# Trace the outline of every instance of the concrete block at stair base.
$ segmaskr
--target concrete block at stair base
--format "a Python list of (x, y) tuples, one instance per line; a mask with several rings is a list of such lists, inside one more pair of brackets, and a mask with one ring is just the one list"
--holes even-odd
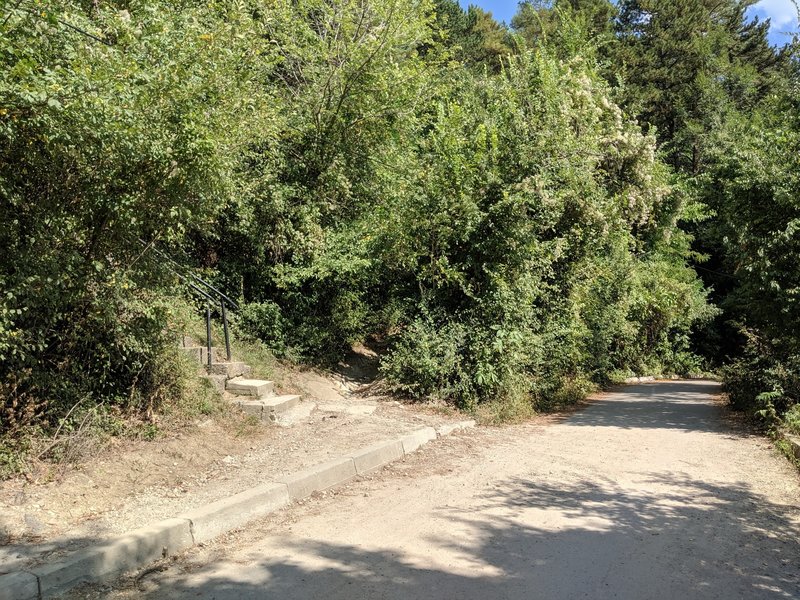
[(287, 484), (290, 498), (294, 500), (305, 498), (315, 492), (324, 490), (349, 480), (356, 475), (356, 470), (352, 459), (348, 457), (338, 459), (316, 466), (304, 471), (278, 479), (278, 483)]
[(189, 521), (185, 519), (169, 519), (129, 533), (89, 550), (82, 551), (62, 562), (53, 563), (30, 570), (39, 578), (40, 594), (45, 598), (55, 595), (84, 582), (98, 582), (111, 579), (121, 574), (135, 570), (167, 556), (173, 555), (193, 545)]
[[(182, 350), (196, 362), (204, 366), (208, 366), (208, 349), (204, 346), (195, 346), (182, 347)], [(221, 362), (225, 357), (225, 353), (220, 351), (217, 347), (212, 347), (212, 362)]]
[(246, 414), (257, 418), (261, 421), (264, 417), (264, 409), (263, 402), (259, 400), (243, 400), (234, 402), (235, 405)]
[(436, 430), (432, 427), (427, 427), (416, 431), (402, 438), (402, 444), (404, 453), (409, 454), (417, 450), (417, 449), (430, 441), (435, 440), (437, 436)]
[(449, 435), (455, 431), (462, 430), (475, 427), (476, 423), (473, 419), (461, 422), (449, 424), (440, 425), (435, 429), (438, 436), (440, 437)]
[(182, 351), (188, 355), (192, 361), (200, 365), (204, 364), (203, 363), (202, 356), (202, 349), (199, 347), (183, 347)]
[(249, 374), (250, 370), (249, 366), (242, 362), (214, 362), (208, 369), (208, 373), (216, 375), (225, 375), (229, 378), (241, 377), (241, 376)]
[(234, 529), (238, 528), (250, 521), (267, 515), (290, 502), (287, 484), (268, 483), (183, 514), (181, 518), (191, 521), (192, 532), (195, 543), (202, 543)]
[(212, 387), (214, 389), (221, 394), (225, 391), (227, 376), (223, 375), (206, 375), (202, 377), (207, 380)]
[(25, 572), (15, 572), (7, 574), (0, 575), (0, 600), (36, 600), (39, 596), (39, 590), (38, 581), (35, 575)]
[[(211, 360), (212, 364), (215, 362), (220, 362), (224, 361), (227, 357), (225, 351), (220, 349), (216, 347), (211, 347)], [(208, 365), (208, 351), (207, 347), (201, 347), (202, 359), (204, 365)]]
[(299, 422), (309, 418), (317, 406), (315, 403), (309, 402), (301, 402), (300, 404), (286, 411), (272, 414), (274, 424), (281, 427), (290, 427)]
[(243, 396), (250, 396), (256, 398), (260, 398), (267, 397), (273, 394), (274, 384), (270, 381), (238, 378), (227, 381), (226, 388), (230, 393)]
[(356, 469), (357, 474), (362, 475), (378, 469), (395, 460), (403, 458), (404, 454), (402, 441), (398, 440), (380, 443), (359, 451), (351, 456)]
[(289, 410), (297, 406), (300, 401), (300, 396), (296, 395), (286, 395), (284, 396), (276, 396), (262, 399), (261, 401), (264, 407), (265, 415), (265, 419), (269, 417), (272, 421), (276, 416)]
[(785, 435), (786, 439), (791, 447), (792, 452), (796, 459), (800, 460), (800, 437), (795, 436), (791, 435)]

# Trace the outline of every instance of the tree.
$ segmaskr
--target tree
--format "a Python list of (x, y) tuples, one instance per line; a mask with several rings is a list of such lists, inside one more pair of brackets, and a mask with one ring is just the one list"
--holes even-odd
[(444, 34), (442, 39), (447, 47), (451, 48), (456, 56), (469, 66), (478, 69), (488, 68), (492, 72), (497, 72), (501, 69), (502, 59), (513, 52), (513, 42), (506, 26), (499, 23), (493, 18), (492, 13), (472, 5), (465, 11), (456, 0), (435, 0), (435, 9), (437, 26)]
[(244, 42), (243, 32), (258, 37), (259, 26), (249, 13), (225, 3), (189, 8), (166, 3), (132, 4), (126, 9), (60, 1), (29, 11), (25, 3), (7, 3), (0, 26), (0, 215), (0, 250), (7, 259), (0, 262), (0, 393), (5, 400), (0, 432), (35, 419), (54, 424), (79, 403), (116, 405), (144, 411), (168, 396), (178, 376), (163, 358), (174, 343), (168, 332), (172, 301), (165, 297), (175, 281), (148, 260), (138, 239), (179, 245), (188, 229), (205, 224), (233, 195), (234, 157), (261, 107), (261, 94), (247, 75), (256, 51)]
[(718, 209), (710, 231), (722, 252), (721, 265), (733, 279), (722, 302), (728, 318), (736, 323), (742, 334), (744, 350), (726, 370), (726, 383), (735, 406), (750, 410), (768, 408), (767, 414), (782, 415), (800, 401), (800, 282), (797, 258), (800, 254), (800, 108), (795, 91), (799, 81), (795, 78), (784, 93), (776, 95), (747, 117), (727, 123), (725, 130), (719, 132), (713, 169), (703, 178), (705, 198)]
[(614, 20), (617, 13), (616, 7), (608, 0), (526, 0), (519, 3), (518, 11), (512, 19), (512, 28), (521, 34), (531, 48), (543, 42), (542, 38), (559, 35), (559, 25), (562, 17), (580, 20), (585, 29), (586, 33), (592, 40), (593, 45), (603, 46), (612, 41)]
[(768, 94), (780, 76), (781, 56), (770, 47), (767, 38), (769, 22), (748, 21), (745, 10), (755, 2), (751, 0), (623, 0), (619, 5), (617, 32), (620, 39), (617, 55), (621, 75), (625, 82), (625, 105), (645, 123), (656, 127), (656, 134), (669, 163), (680, 172), (695, 175), (703, 171), (709, 135), (732, 111), (751, 109)]

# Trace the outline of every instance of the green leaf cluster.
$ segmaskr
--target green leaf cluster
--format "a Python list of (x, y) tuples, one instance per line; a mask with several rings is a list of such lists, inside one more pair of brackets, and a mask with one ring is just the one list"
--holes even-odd
[(8, 259), (0, 263), (0, 384), (5, 395), (3, 431), (33, 422), (55, 425), (77, 402), (104, 403), (147, 414), (181, 392), (178, 379), (170, 375), (176, 341), (187, 318), (178, 301), (186, 291), (139, 240), (167, 248), (243, 303), (239, 325), (283, 354), (336, 363), (353, 343), (370, 339), (382, 346), (382, 370), (391, 388), (415, 397), (435, 396), (468, 407), (497, 399), (541, 405), (625, 373), (690, 372), (700, 365), (690, 346), (693, 327), (714, 317), (701, 282), (689, 265), (694, 232), (678, 226), (702, 212), (695, 183), (678, 178), (658, 153), (668, 144), (634, 117), (650, 98), (650, 88), (609, 78), (610, 49), (631, 47), (635, 40), (607, 25), (617, 11), (600, 1), (536, 5), (548, 27), (536, 32), (516, 20), (518, 33), (496, 23), (487, 13), (442, 0), (217, 0), (205, 2), (41, 0), (4, 5), (0, 37), (0, 246)]

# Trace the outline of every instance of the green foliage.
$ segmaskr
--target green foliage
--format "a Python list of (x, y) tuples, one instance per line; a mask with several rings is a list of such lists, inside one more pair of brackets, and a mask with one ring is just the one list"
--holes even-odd
[(552, 45), (555, 40), (561, 41), (563, 19), (578, 20), (596, 45), (601, 47), (614, 43), (613, 28), (618, 11), (614, 3), (607, 0), (525, 0), (519, 3), (519, 9), (512, 21), (512, 28), (520, 33), (530, 47), (536, 47), (542, 45)]
[[(407, 176), (417, 182), (406, 196), (396, 195), (371, 213), (364, 230), (376, 231), (376, 250), (390, 274), (384, 279), (407, 282), (407, 288), (395, 291), (424, 309), (414, 323), (396, 334), (397, 341), (384, 361), (384, 373), (397, 388), (415, 394), (450, 398), (465, 406), (521, 388), (535, 400), (549, 397), (559, 389), (565, 376), (585, 372), (602, 382), (614, 368), (646, 369), (653, 362), (672, 362), (685, 349), (685, 335), (694, 322), (709, 315), (702, 287), (683, 261), (688, 251), (687, 239), (666, 233), (676, 208), (670, 197), (665, 173), (654, 159), (653, 142), (627, 123), (590, 64), (578, 57), (566, 62), (544, 52), (528, 52), (511, 59), (503, 76), (489, 80), (464, 79), (453, 94), (457, 101), (442, 101), (420, 145), (421, 164)], [(606, 285), (594, 285), (604, 267), (617, 270), (607, 280), (623, 284), (611, 302), (596, 296), (610, 293)], [(636, 249), (653, 254), (649, 261), (638, 261), (630, 252)], [(618, 249), (617, 262), (605, 258), (613, 247)], [(612, 333), (615, 326), (628, 331)], [(615, 314), (598, 314), (611, 308)]]
[(748, 20), (746, 10), (753, 3), (747, 0), (625, 0), (620, 2), (617, 29), (620, 42), (614, 54), (615, 59), (622, 67), (616, 75), (625, 80), (624, 101), (643, 121), (656, 128), (658, 137), (669, 162), (679, 170), (696, 175), (704, 170), (711, 145), (709, 137), (731, 111), (751, 109), (770, 92), (780, 78), (781, 56), (770, 47), (767, 38), (769, 23)]
[(709, 202), (717, 208), (717, 216), (708, 235), (723, 252), (722, 267), (732, 275), (723, 305), (729, 316), (746, 327), (743, 353), (726, 371), (726, 385), (736, 406), (751, 411), (760, 410), (765, 401), (778, 418), (800, 401), (800, 277), (796, 259), (800, 254), (800, 167), (800, 117), (795, 90), (798, 82), (795, 78), (792, 87), (763, 105), (759, 111), (746, 120), (732, 120), (719, 135), (720, 141), (714, 168), (704, 181)]
[[(192, 325), (190, 311), (174, 300), (184, 291), (138, 240), (157, 240), (243, 302), (236, 330), (260, 341), (249, 347), (253, 360), (270, 370), (272, 354), (336, 363), (350, 344), (374, 335), (389, 342), (381, 368), (391, 388), (415, 398), (434, 397), (471, 410), (489, 401), (492, 415), (518, 415), (575, 400), (622, 373), (691, 372), (700, 366), (690, 347), (692, 329), (715, 315), (692, 268), (692, 224), (712, 206), (729, 230), (747, 236), (747, 257), (730, 255), (764, 281), (775, 282), (766, 313), (784, 311), (777, 329), (793, 322), (794, 279), (781, 252), (795, 251), (792, 171), (789, 167), (750, 170), (743, 157), (765, 154), (755, 139), (726, 163), (709, 149), (721, 117), (752, 107), (776, 88), (770, 70), (780, 62), (762, 46), (764, 29), (744, 23), (739, 2), (718, 10), (705, 4), (621, 3), (620, 29), (614, 33), (615, 6), (605, 0), (523, 3), (512, 33), (478, 8), (463, 9), (453, 0), (287, 0), (240, 2), (221, 0), (203, 4), (156, 2), (42, 2), (37, 13), (21, 5), (0, 22), (0, 219), (0, 248), (15, 260), (0, 264), (0, 379), (6, 402), (0, 431), (15, 431), (36, 423), (53, 431), (75, 405), (109, 406), (123, 414), (167, 410), (188, 394), (199, 413), (214, 411), (214, 399), (188, 387), (175, 365), (175, 340)], [(659, 140), (671, 164), (683, 170), (702, 140), (701, 164), (719, 166), (707, 180), (672, 173), (659, 156)], [(769, 220), (737, 207), (756, 188), (787, 217)], [(686, 70), (656, 64), (659, 53), (688, 59)], [(665, 19), (674, 17), (686, 34), (683, 41), (671, 38)], [(760, 223), (756, 231), (742, 228), (735, 215)], [(712, 205), (701, 183), (720, 196)]]
[(395, 391), (401, 392), (413, 398), (426, 398), (430, 397), (451, 400), (455, 399), (465, 408), (469, 408), (475, 395), (474, 386), (469, 369), (464, 363), (469, 353), (467, 328), (458, 322), (442, 325), (431, 320), (421, 318), (409, 324), (408, 329), (396, 340), (390, 360), (384, 362), (382, 370)]
[(7, 259), (0, 264), (0, 380), (5, 400), (0, 432), (7, 432), (36, 419), (53, 425), (76, 402), (107, 402), (146, 413), (170, 397), (175, 387), (168, 350), (177, 339), (169, 327), (175, 301), (166, 288), (174, 283), (144, 254), (138, 238), (178, 242), (187, 230), (208, 221), (233, 191), (231, 175), (247, 114), (258, 105), (258, 89), (249, 98), (243, 92), (252, 89), (239, 70), (250, 58), (241, 38), (252, 18), (221, 2), (190, 9), (169, 3), (107, 3), (39, 2), (34, 10), (26, 3), (5, 3), (0, 41), (0, 161), (0, 247)]
[(492, 72), (499, 72), (504, 58), (512, 54), (516, 44), (506, 26), (497, 22), (492, 16), (491, 12), (486, 12), (477, 6), (471, 5), (464, 10), (457, 0), (434, 0), (434, 6), (436, 18), (435, 29), (438, 37), (443, 45), (449, 49), (452, 54), (466, 65), (481, 72), (487, 69)]
[(784, 423), (791, 433), (800, 434), (800, 404), (794, 404), (784, 415)]
[(705, 349), (710, 364), (728, 363), (723, 370), (725, 385), (733, 407), (759, 415), (772, 426), (799, 401), (798, 380), (800, 272), (796, 264), (800, 210), (798, 203), (798, 124), (796, 43), (776, 51), (767, 40), (769, 23), (747, 18), (748, 0), (704, 1), (625, 0), (619, 3), (618, 43), (613, 53), (621, 67), (616, 75), (626, 82), (618, 97), (647, 125), (654, 126), (663, 154), (681, 176), (681, 185), (705, 218), (691, 220), (685, 216), (681, 227), (696, 238), (694, 261), (724, 314), (697, 334), (707, 339), (696, 346)]
[(262, 303), (251, 303), (242, 307), (239, 313), (239, 325), (246, 334), (265, 343), (276, 352), (283, 353), (286, 349), (286, 326), (279, 306), (273, 302), (264, 302)]

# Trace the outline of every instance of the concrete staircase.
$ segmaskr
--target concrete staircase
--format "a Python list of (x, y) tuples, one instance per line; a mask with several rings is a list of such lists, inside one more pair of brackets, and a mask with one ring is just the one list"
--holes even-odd
[(300, 395), (275, 395), (273, 382), (248, 378), (252, 369), (243, 362), (228, 361), (224, 350), (212, 346), (212, 365), (208, 365), (208, 348), (199, 345), (189, 337), (183, 337), (182, 348), (203, 370), (203, 376), (230, 402), (245, 413), (253, 416), (266, 423), (280, 422), (282, 415), (288, 413), (300, 403)]

